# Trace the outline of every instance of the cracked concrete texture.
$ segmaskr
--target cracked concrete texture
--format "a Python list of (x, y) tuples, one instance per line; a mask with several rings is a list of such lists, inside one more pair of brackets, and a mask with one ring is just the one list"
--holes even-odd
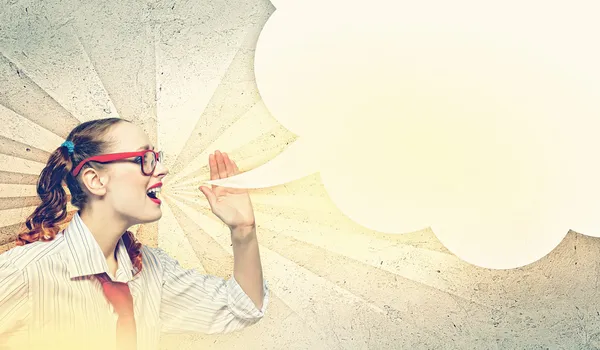
[[(243, 171), (265, 163), (297, 138), (277, 124), (260, 99), (253, 73), (254, 48), (261, 28), (275, 8), (266, 0), (232, 1), (166, 1), (122, 2), (3, 0), (0, 7), (0, 161), (0, 253), (11, 247), (10, 237), (35, 201), (35, 177), (47, 157), (75, 125), (86, 120), (117, 115), (135, 121), (164, 152), (171, 173), (165, 180), (165, 208), (162, 221), (132, 229), (145, 244), (162, 247), (186, 267), (225, 277), (231, 274), (232, 258), (227, 233), (208, 207), (197, 186), (207, 175), (206, 162), (209, 148), (227, 150)], [(600, 310), (596, 303), (600, 270), (600, 240), (570, 232), (553, 252), (531, 265), (508, 271), (483, 270), (461, 261), (447, 251), (429, 229), (401, 236), (385, 235), (362, 228), (345, 217), (330, 200), (317, 174), (285, 185), (251, 192), (256, 212), (263, 267), (274, 296), (266, 317), (257, 325), (229, 335), (164, 335), (161, 348), (263, 349), (600, 349)]]

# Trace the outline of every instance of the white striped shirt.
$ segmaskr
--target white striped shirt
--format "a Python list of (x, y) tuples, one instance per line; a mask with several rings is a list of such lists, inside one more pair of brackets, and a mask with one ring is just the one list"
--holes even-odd
[(118, 268), (115, 277), (110, 274), (103, 253), (91, 233), (77, 213), (64, 231), (59, 232), (54, 240), (49, 242), (38, 242), (16, 247), (0, 255), (0, 349), (29, 349), (33, 348), (56, 349), (111, 349), (115, 346), (117, 314), (105, 297), (100, 282), (92, 275), (105, 272), (115, 281), (128, 282), (133, 297), (137, 334), (138, 349), (157, 349), (161, 332), (201, 332), (206, 333), (229, 332), (257, 323), (264, 315), (270, 294), (265, 280), (264, 286), (264, 299), (262, 309), (258, 310), (233, 277), (227, 280), (182, 268), (177, 261), (166, 254), (162, 249), (143, 246), (142, 253), (143, 269), (133, 278), (134, 268), (121, 238), (116, 249)]

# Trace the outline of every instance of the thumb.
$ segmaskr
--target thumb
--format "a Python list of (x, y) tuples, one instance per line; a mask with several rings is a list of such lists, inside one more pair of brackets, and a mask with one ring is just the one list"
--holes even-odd
[(199, 188), (203, 194), (204, 194), (208, 201), (212, 209), (212, 207), (216, 200), (216, 197), (212, 190), (205, 186), (200, 186)]

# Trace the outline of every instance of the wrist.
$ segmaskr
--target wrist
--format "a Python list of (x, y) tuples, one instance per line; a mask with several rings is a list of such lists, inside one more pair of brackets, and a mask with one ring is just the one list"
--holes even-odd
[(253, 225), (238, 226), (230, 228), (232, 241), (235, 244), (243, 243), (247, 243), (255, 239), (256, 239), (256, 227), (253, 223)]

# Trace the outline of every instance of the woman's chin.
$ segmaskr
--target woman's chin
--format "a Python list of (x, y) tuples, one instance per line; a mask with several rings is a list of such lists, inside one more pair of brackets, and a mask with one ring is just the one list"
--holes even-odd
[(138, 225), (151, 223), (159, 220), (162, 216), (162, 210), (158, 209), (154, 209), (156, 210), (149, 210), (145, 212), (143, 216), (138, 216), (135, 221), (134, 219), (135, 224), (132, 225)]
[(162, 210), (158, 209), (157, 211), (158, 213), (154, 215), (151, 215), (147, 222), (144, 223), (149, 223), (157, 221), (162, 217)]

